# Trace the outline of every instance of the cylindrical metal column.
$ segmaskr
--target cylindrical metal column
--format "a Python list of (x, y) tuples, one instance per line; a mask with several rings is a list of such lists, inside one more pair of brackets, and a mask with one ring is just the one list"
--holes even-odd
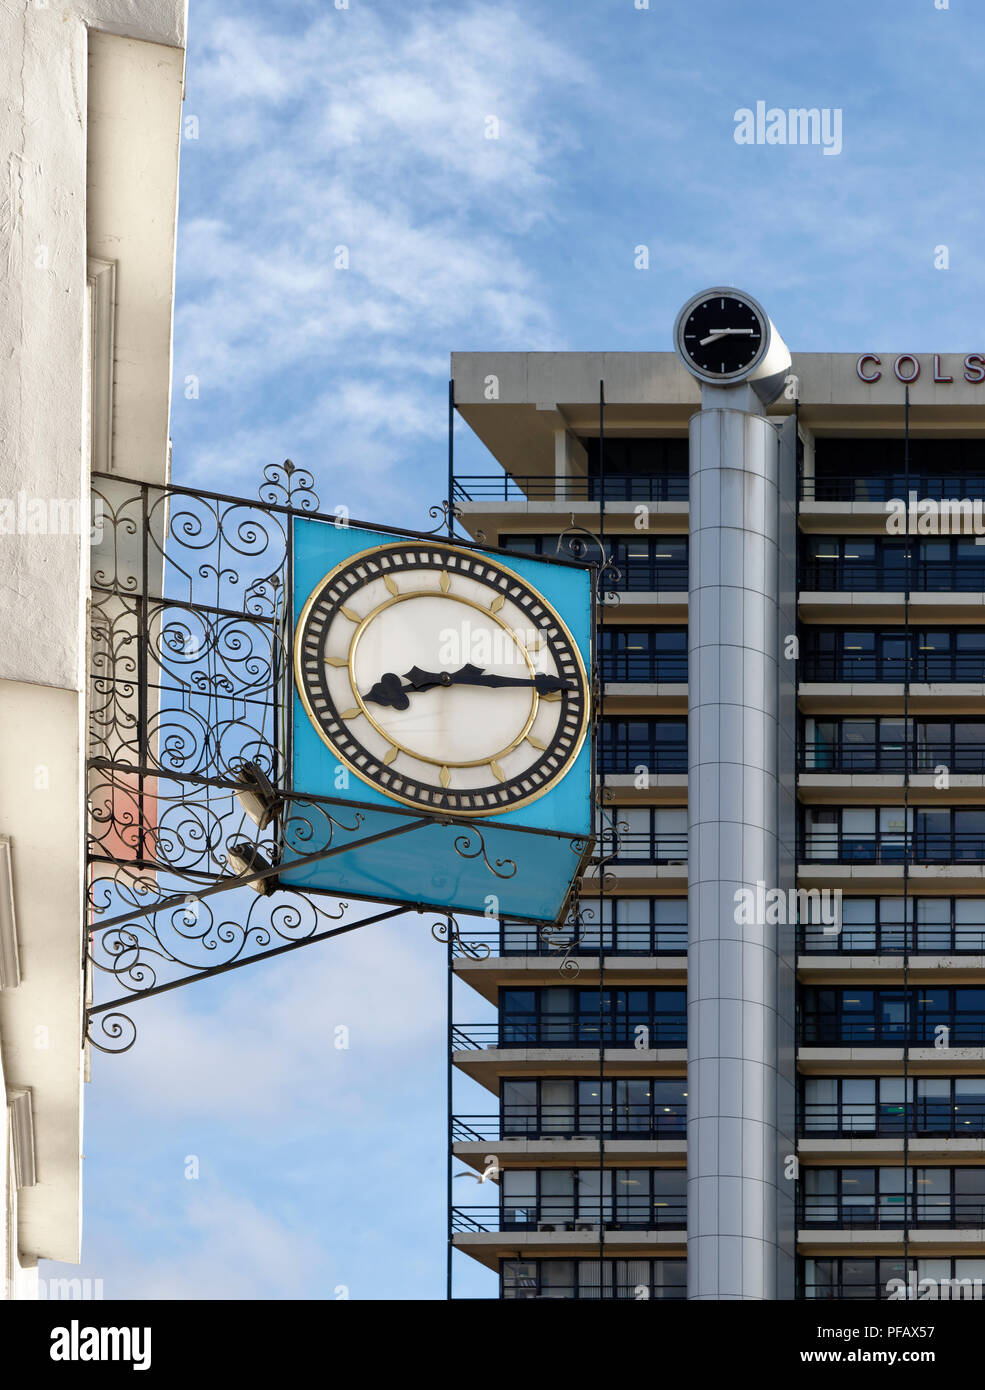
[(778, 835), (778, 434), (764, 417), (736, 409), (714, 408), (693, 415), (690, 426), (689, 715), (688, 1192), (688, 1297), (692, 1299), (772, 1299), (777, 1297), (778, 1240), (777, 1025), (777, 927), (737, 922), (736, 890), (781, 884)]

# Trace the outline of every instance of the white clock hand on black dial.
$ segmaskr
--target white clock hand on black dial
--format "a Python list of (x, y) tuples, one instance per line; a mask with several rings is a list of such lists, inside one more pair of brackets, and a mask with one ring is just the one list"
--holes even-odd
[(699, 340), (699, 345), (704, 346), (725, 336), (754, 336), (754, 329), (750, 328), (722, 328), (718, 329), (710, 330), (709, 335)]
[(430, 672), (415, 666), (405, 674), (406, 686), (400, 684), (399, 678), (392, 672), (386, 672), (365, 696), (364, 700), (401, 709), (408, 708), (407, 691), (422, 692), (443, 686), (462, 685), (489, 688), (512, 687), (535, 688), (539, 694), (545, 695), (576, 688), (573, 683), (546, 673), (538, 673), (532, 678), (517, 678), (489, 673), (471, 664), (467, 664), (455, 672)]

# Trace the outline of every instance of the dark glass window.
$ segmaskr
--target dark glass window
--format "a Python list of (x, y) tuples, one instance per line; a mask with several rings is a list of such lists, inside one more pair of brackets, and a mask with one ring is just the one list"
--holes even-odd
[(600, 1270), (599, 1260), (504, 1260), (500, 1267), (503, 1299), (527, 1298), (576, 1299), (598, 1300), (604, 1291), (604, 1296), (637, 1301), (644, 1298), (682, 1300), (686, 1298), (686, 1260), (682, 1258), (605, 1259)]
[[(532, 990), (502, 989), (499, 1021), (501, 1046), (571, 1045), (596, 1048), (599, 1040), (600, 1001), (598, 989), (543, 987)], [(607, 989), (601, 992), (601, 1016), (605, 1041), (616, 1046), (634, 1047), (639, 1040), (644, 1047), (681, 1047), (686, 1042), (686, 990), (675, 988), (635, 989)]]
[(684, 627), (665, 629), (643, 628), (627, 629), (606, 627), (601, 631), (599, 647), (603, 675), (606, 680), (615, 682), (652, 683), (656, 682), (681, 683), (687, 681), (687, 631)]
[[(686, 592), (688, 587), (688, 536), (678, 534), (611, 537), (611, 560), (619, 574), (606, 574), (607, 588), (626, 591), (663, 591)], [(499, 543), (503, 549), (550, 556), (560, 553), (562, 557), (591, 561), (599, 559), (597, 546), (586, 537), (571, 535), (560, 537), (560, 552), (558, 535), (531, 535), (509, 533), (500, 536)]]
[(802, 993), (802, 1040), (805, 1045), (827, 1045), (844, 1044), (901, 1046), (906, 1040), (919, 1045), (936, 1045), (942, 1028), (946, 1030), (946, 1045), (981, 1045), (985, 1040), (985, 989), (919, 985), (911, 988), (906, 996), (900, 989), (848, 987), (839, 989), (805, 986)]
[[(607, 475), (624, 476), (672, 475), (686, 477), (688, 473), (689, 443), (687, 437), (660, 438), (645, 437), (639, 438), (605, 439), (605, 467)], [(600, 451), (598, 435), (579, 437), (587, 455), (587, 469), (589, 476), (598, 476), (600, 469)]]
[(980, 591), (985, 588), (985, 553), (973, 540), (950, 537), (927, 538), (886, 536), (876, 539), (847, 536), (811, 536), (804, 539), (801, 587), (822, 590), (900, 591), (906, 588), (929, 591)]
[(616, 719), (606, 718), (601, 722), (600, 755), (602, 768), (605, 772), (620, 775), (633, 775), (640, 766), (653, 773), (687, 772), (687, 718), (642, 718)]

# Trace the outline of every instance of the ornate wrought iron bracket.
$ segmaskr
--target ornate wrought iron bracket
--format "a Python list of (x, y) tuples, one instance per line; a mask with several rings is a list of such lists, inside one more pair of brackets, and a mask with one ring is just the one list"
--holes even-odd
[[(265, 468), (257, 501), (94, 474), (90, 680), (87, 970), (88, 984), (107, 979), (117, 986), (113, 999), (96, 998), (86, 1012), (86, 1037), (104, 1051), (124, 1051), (133, 1046), (137, 1029), (118, 1007), (407, 912), (442, 911), (441, 904), (402, 903), (348, 922), (349, 901), (330, 912), (317, 900), (336, 894), (281, 885), (288, 862), (292, 871), (436, 824), (454, 828), (454, 851), (501, 880), (517, 874), (516, 862), (489, 854), (484, 831), (471, 820), (387, 808), (398, 823), (374, 834), (359, 833), (376, 806), (295, 791), (289, 784), (293, 710), (293, 518), (303, 517), (375, 532), (380, 525), (321, 513), (310, 473), (288, 461)], [(452, 534), (455, 508), (448, 502), (429, 511), (442, 522), (429, 533), (387, 528), (396, 537), (424, 539), (445, 527)], [(219, 900), (230, 903), (229, 913), (215, 911)]]
[[(249, 964), (272, 958), (318, 942), (402, 915), (407, 909), (401, 906), (335, 928), (312, 934), (304, 938), (186, 976), (180, 979), (157, 985), (87, 1008), (85, 1039), (98, 1049), (107, 1052), (121, 1052), (129, 1050), (136, 1040), (136, 1028), (131, 1019), (118, 1010), (123, 1006), (176, 989), (203, 979), (212, 978)], [(102, 1030), (104, 1041), (100, 1042), (92, 1033), (95, 1020)], [(343, 911), (348, 907), (348, 903), (341, 903)]]

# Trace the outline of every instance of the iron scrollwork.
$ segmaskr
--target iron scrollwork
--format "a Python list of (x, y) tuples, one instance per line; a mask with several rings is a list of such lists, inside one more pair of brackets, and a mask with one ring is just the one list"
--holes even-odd
[(499, 858), (492, 863), (488, 857), (484, 835), (478, 828), (470, 827), (454, 839), (454, 851), (460, 857), (466, 859), (475, 859), (480, 857), (488, 871), (498, 879), (512, 879), (517, 871), (517, 865), (514, 860), (507, 858)]
[[(458, 539), (454, 534), (454, 524), (462, 520), (463, 516), (461, 509), (446, 500), (439, 503), (433, 504), (428, 507), (428, 517), (437, 523), (426, 535), (444, 535), (453, 542)], [(480, 533), (479, 540), (484, 539)]]
[(120, 1054), (127, 1052), (134, 1046), (137, 1036), (137, 1027), (129, 1015), (117, 1011), (112, 1013), (90, 1014), (86, 1019), (85, 1041), (102, 1052)]
[(445, 919), (434, 922), (431, 927), (431, 935), (438, 942), (446, 946), (450, 943), (457, 952), (474, 960), (488, 959), (491, 953), (489, 945), (484, 942), (471, 942), (462, 935), (457, 920), (453, 914), (448, 914)]
[[(295, 794), (288, 787), (287, 732), (292, 706), (292, 525), (294, 517), (322, 518), (311, 473), (288, 459), (264, 469), (257, 501), (102, 475), (93, 476), (95, 528), (92, 562), (86, 969), (92, 982), (108, 983), (119, 998), (100, 998), (87, 1011), (87, 1039), (101, 1051), (127, 1052), (136, 1042), (136, 1025), (117, 1005), (362, 925), (343, 901), (327, 909), (311, 892), (281, 888), (277, 876), (285, 860), (314, 859), (358, 845), (366, 817), (357, 809)], [(480, 860), (494, 879), (512, 878), (518, 867), (510, 858), (490, 859), (482, 831), (451, 821), (457, 855)], [(276, 791), (275, 801), (259, 819), (242, 796), (248, 769), (251, 792)], [(447, 503), (430, 511), (447, 525), (459, 516)], [(489, 947), (467, 947), (454, 926), (459, 947), (480, 957)], [(399, 906), (370, 920), (407, 910)]]
[(599, 559), (595, 566), (594, 597), (599, 608), (617, 606), (621, 603), (621, 595), (617, 589), (606, 585), (618, 586), (623, 574), (612, 558), (612, 554), (600, 536), (575, 522), (572, 514), (570, 525), (558, 535), (555, 553), (560, 556), (564, 552), (577, 559), (585, 560), (590, 552), (589, 541), (597, 547)]
[(305, 514), (317, 512), (320, 507), (318, 496), (314, 489), (314, 478), (308, 469), (298, 467), (291, 459), (287, 459), (280, 465), (266, 465), (259, 491), (260, 500), (271, 505), (280, 505)]

